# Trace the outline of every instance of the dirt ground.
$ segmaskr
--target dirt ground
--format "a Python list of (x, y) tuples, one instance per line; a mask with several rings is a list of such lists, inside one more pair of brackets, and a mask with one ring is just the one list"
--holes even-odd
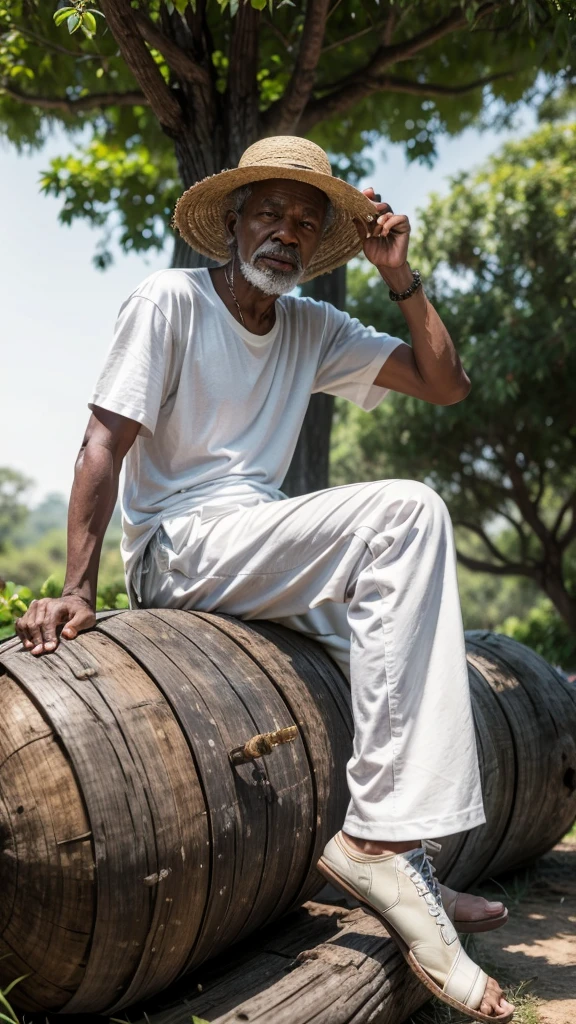
[(540, 860), (537, 869), (516, 875), (509, 885), (503, 880), (509, 898), (495, 887), (483, 888), (482, 894), (505, 900), (510, 910), (510, 922), (502, 929), (474, 937), (478, 959), (497, 979), (510, 985), (513, 991), (522, 985), (526, 993), (537, 997), (535, 1011), (540, 1024), (576, 1024), (576, 835), (572, 834)]

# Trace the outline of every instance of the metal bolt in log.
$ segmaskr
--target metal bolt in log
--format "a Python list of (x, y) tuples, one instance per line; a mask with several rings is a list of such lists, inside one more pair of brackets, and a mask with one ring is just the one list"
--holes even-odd
[(235, 748), (228, 753), (231, 761), (235, 766), (263, 756), (270, 754), (275, 746), (292, 741), (296, 738), (298, 731), (298, 726), (290, 726), (271, 732), (255, 735), (244, 744)]

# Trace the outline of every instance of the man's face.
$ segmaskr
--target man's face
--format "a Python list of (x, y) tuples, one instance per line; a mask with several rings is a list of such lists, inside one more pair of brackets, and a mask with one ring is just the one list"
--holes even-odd
[(322, 191), (306, 183), (281, 179), (270, 179), (253, 184), (240, 214), (229, 211), (226, 218), (226, 226), (236, 241), (241, 270), (247, 279), (266, 294), (281, 294), (289, 291), (297, 284), (320, 244), (328, 205), (327, 197)]

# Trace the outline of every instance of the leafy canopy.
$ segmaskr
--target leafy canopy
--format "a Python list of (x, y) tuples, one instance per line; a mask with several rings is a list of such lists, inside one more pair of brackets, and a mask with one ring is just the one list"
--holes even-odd
[[(396, 394), (369, 416), (350, 406), (341, 406), (335, 435), (333, 476), (337, 480), (397, 476), (423, 478), (445, 497), (457, 527), (482, 541), (482, 552), (471, 558), (461, 546), (460, 555), (464, 565), (501, 574), (516, 573), (535, 579), (567, 620), (576, 610), (576, 572), (572, 572), (576, 527), (576, 425), (573, 382), (576, 378), (576, 271), (573, 264), (576, 239), (576, 124), (545, 125), (527, 139), (507, 145), (478, 171), (454, 177), (448, 197), (430, 196), (415, 244), (414, 262), (423, 271), (426, 287), (449, 328), (473, 385), (467, 400), (452, 407), (435, 406)], [(350, 274), (351, 308), (363, 321), (405, 336), (406, 331), (378, 276), (359, 267)], [(495, 540), (494, 527), (506, 525), (505, 545)]]
[[(213, 169), (236, 162), (238, 152), (258, 134), (297, 132), (311, 136), (333, 154), (336, 170), (353, 180), (370, 167), (371, 150), (382, 137), (405, 144), (408, 158), (432, 162), (439, 136), (457, 134), (470, 124), (499, 123), (510, 117), (518, 103), (557, 82), (571, 60), (574, 33), (573, 6), (566, 0), (495, 0), (489, 4), (468, 0), (332, 0), (255, 0), (257, 41), (249, 53), (233, 41), (246, 9), (235, 0), (117, 2), (51, 4), (33, 0), (6, 0), (0, 11), (0, 133), (19, 149), (41, 146), (56, 126), (67, 133), (77, 146), (74, 154), (54, 160), (43, 177), (42, 188), (63, 198), (62, 221), (84, 218), (105, 228), (96, 259), (102, 267), (110, 261), (110, 234), (116, 230), (121, 247), (143, 251), (164, 246), (174, 202), (182, 186), (172, 139), (160, 125), (162, 109), (177, 98), (190, 131), (206, 116), (202, 132), (214, 144)], [(166, 89), (163, 103), (148, 84), (150, 69), (126, 63), (131, 49), (110, 20), (112, 11), (126, 8)], [(229, 124), (231, 105), (240, 94), (246, 107), (254, 85), (257, 108), (249, 126)]]

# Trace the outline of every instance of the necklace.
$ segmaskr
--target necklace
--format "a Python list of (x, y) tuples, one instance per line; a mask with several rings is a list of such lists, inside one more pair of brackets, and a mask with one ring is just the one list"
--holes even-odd
[(224, 273), (225, 279), (237, 309), (240, 319), (242, 326), (246, 327), (243, 315), (238, 301), (233, 288), (233, 278), (234, 260), (233, 258), (231, 268), (231, 279), (229, 279), (227, 274), (226, 267), (224, 267)]

